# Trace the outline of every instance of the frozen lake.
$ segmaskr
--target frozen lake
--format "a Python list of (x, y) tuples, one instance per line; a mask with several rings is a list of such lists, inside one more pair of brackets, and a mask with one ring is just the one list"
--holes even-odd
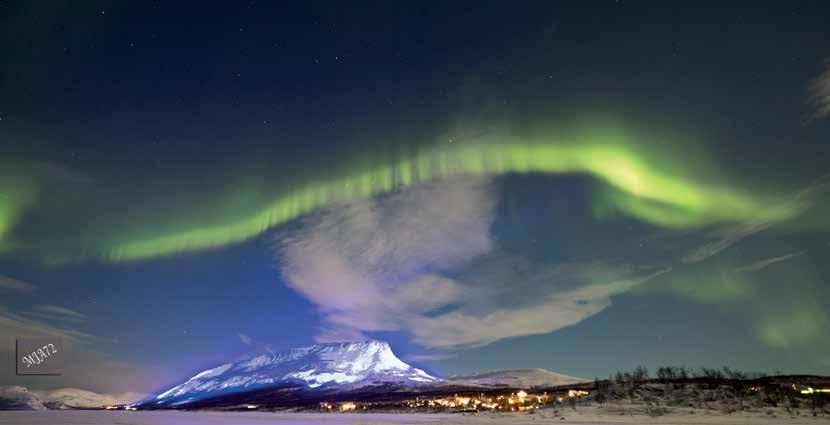
[(482, 414), (470, 415), (448, 414), (331, 414), (248, 412), (186, 412), (164, 411), (136, 412), (114, 411), (0, 411), (0, 424), (17, 425), (101, 425), (105, 424), (120, 425), (200, 425), (220, 424), (249, 425), (286, 424), (309, 425), (315, 424), (328, 425), (364, 425), (445, 424), (449, 425), (478, 424), (558, 424), (567, 423), (592, 424), (779, 424), (830, 424), (828, 417), (769, 418), (752, 415), (674, 415), (656, 418), (641, 416), (596, 416), (589, 414), (565, 414), (565, 421), (544, 411), (533, 415), (521, 414)]

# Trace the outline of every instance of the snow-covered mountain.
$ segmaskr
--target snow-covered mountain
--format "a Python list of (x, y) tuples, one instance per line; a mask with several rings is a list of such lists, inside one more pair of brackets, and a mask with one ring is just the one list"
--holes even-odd
[(142, 401), (142, 405), (156, 407), (172, 407), (215, 396), (286, 384), (293, 384), (309, 389), (337, 388), (352, 389), (370, 385), (389, 384), (412, 386), (432, 384), (442, 380), (407, 364), (398, 359), (386, 342), (368, 341), (360, 342), (319, 344), (275, 354), (265, 354), (241, 361), (229, 363), (201, 372), (183, 383), (163, 392), (153, 399)]
[(451, 385), (519, 388), (550, 387), (588, 382), (584, 379), (560, 374), (543, 369), (538, 368), (536, 369), (514, 369), (493, 371), (463, 376), (454, 376), (447, 379), (446, 383)]
[(45, 406), (51, 409), (95, 408), (100, 408), (106, 406), (121, 405), (136, 401), (147, 397), (147, 395), (138, 393), (106, 394), (100, 394), (85, 390), (74, 388), (62, 388), (53, 390), (39, 391), (32, 391)]
[(33, 393), (26, 388), (21, 386), (4, 386), (0, 388), (0, 410), (48, 410)]
[(5, 386), (0, 388), (0, 410), (36, 410), (59, 409), (95, 409), (113, 405), (121, 405), (145, 398), (147, 394), (133, 393), (111, 394), (100, 394), (75, 388), (65, 388), (50, 390), (30, 390), (21, 386)]

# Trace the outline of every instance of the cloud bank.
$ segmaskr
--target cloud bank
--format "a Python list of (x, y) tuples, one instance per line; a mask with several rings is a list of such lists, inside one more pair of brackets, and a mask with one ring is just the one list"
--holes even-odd
[(489, 231), (494, 221), (496, 202), (489, 180), (480, 178), (458, 178), (421, 185), (378, 198), (331, 207), (305, 220), (296, 228), (278, 235), (275, 243), (278, 265), (284, 281), (318, 307), (327, 322), (317, 338), (321, 341), (360, 339), (368, 332), (402, 331), (411, 335), (416, 343), (428, 348), (447, 349), (481, 346), (509, 337), (547, 333), (579, 322), (610, 306), (612, 296), (666, 271), (620, 264), (587, 263), (536, 264), (499, 250)]

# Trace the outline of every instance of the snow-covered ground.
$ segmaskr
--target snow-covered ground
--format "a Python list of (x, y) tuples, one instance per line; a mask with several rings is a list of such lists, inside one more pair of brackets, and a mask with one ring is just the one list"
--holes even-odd
[(285, 425), (289, 424), (304, 425), (375, 425), (388, 424), (392, 425), (419, 424), (473, 425), (482, 424), (559, 424), (568, 423), (591, 424), (672, 424), (682, 425), (701, 424), (729, 424), (738, 425), (761, 424), (830, 424), (830, 416), (812, 417), (805, 414), (795, 417), (789, 415), (772, 417), (764, 412), (748, 413), (728, 415), (716, 413), (707, 414), (703, 412), (676, 414), (656, 418), (640, 415), (611, 415), (586, 408), (579, 412), (565, 411), (557, 415), (549, 411), (532, 414), (379, 414), (325, 414), (305, 413), (223, 412), (150, 411), (138, 412), (114, 411), (20, 411), (0, 412), (0, 424), (7, 425), (94, 425), (117, 424), (144, 425), (195, 425), (228, 424)]

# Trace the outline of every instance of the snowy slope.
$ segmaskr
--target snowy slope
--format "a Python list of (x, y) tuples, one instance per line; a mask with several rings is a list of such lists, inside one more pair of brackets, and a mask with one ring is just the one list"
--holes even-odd
[(40, 391), (32, 391), (44, 405), (51, 409), (93, 408), (100, 408), (105, 406), (120, 405), (136, 401), (146, 397), (146, 394), (133, 393), (113, 394), (100, 394), (93, 392), (75, 388), (63, 388), (54, 390)]
[(24, 387), (18, 386), (4, 386), (0, 388), (0, 410), (47, 410), (47, 409), (34, 394)]
[(386, 342), (369, 341), (365, 342), (321, 344), (299, 348), (276, 354), (265, 354), (238, 362), (225, 364), (205, 371), (143, 403), (158, 406), (178, 406), (193, 401), (224, 394), (283, 384), (296, 384), (309, 389), (339, 387), (351, 389), (374, 384), (422, 385), (439, 382), (440, 380), (399, 360)]
[(543, 369), (536, 369), (515, 369), (486, 372), (471, 375), (461, 376), (454, 376), (447, 379), (446, 383), (453, 385), (467, 385), (472, 386), (495, 387), (501, 386), (515, 388), (550, 387), (585, 382), (588, 380), (560, 374)]

